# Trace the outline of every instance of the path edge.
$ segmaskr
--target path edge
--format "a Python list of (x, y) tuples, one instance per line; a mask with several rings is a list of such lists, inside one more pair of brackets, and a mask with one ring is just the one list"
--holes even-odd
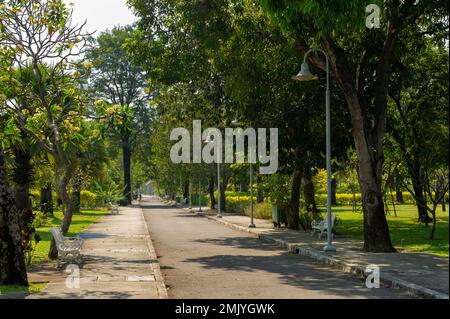
[(168, 299), (168, 294), (167, 290), (161, 270), (157, 256), (150, 234), (149, 229), (144, 216), (143, 208), (140, 206), (142, 220), (145, 228), (146, 234), (145, 236), (148, 248), (149, 256), (155, 262), (151, 262), (150, 265), (152, 269), (154, 274), (157, 287), (158, 294), (160, 299)]

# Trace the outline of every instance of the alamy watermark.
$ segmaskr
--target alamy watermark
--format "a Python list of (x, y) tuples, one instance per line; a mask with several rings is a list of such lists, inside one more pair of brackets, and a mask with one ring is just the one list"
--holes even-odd
[(366, 287), (370, 289), (376, 288), (376, 289), (380, 288), (380, 267), (377, 265), (372, 264), (367, 266), (365, 270), (366, 280)]
[[(225, 128), (225, 140), (224, 142), (221, 129), (209, 127), (202, 132), (202, 122), (199, 120), (194, 120), (192, 130), (192, 140), (190, 130), (181, 127), (173, 129), (170, 135), (170, 141), (179, 141), (174, 144), (170, 152), (170, 157), (173, 163), (177, 164), (184, 163), (226, 163), (230, 164), (237, 163), (260, 163), (259, 174), (273, 174), (277, 172), (278, 168), (278, 128), (270, 128), (268, 137), (266, 128), (249, 128), (245, 129), (239, 128)], [(247, 153), (246, 151), (245, 144), (247, 144)], [(223, 155), (223, 147), (225, 151)]]
[(80, 287), (80, 269), (78, 265), (73, 264), (69, 264), (65, 269), (65, 273), (69, 274), (66, 279), (65, 282), (67, 288), (70, 289), (79, 289)]
[(379, 29), (380, 27), (380, 9), (378, 5), (374, 4), (370, 4), (366, 6), (366, 13), (368, 13), (368, 15), (366, 18), (366, 27), (370, 29)]

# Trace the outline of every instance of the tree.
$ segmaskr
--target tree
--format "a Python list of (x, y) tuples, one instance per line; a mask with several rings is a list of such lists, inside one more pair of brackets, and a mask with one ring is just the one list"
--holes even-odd
[(434, 169), (448, 165), (448, 88), (448, 49), (436, 43), (435, 38), (424, 38), (420, 36), (420, 30), (415, 30), (408, 42), (404, 41), (401, 46), (405, 56), (397, 60), (389, 87), (389, 95), (391, 103), (389, 108), (390, 120), (388, 126), (388, 131), (392, 140), (392, 152), (396, 152), (406, 167), (407, 174), (412, 184), (409, 188), (416, 201), (418, 212), (418, 220), (428, 225), (431, 220), (429, 216), (426, 201), (427, 194), (423, 182), (427, 180), (428, 170), (433, 168), (429, 163), (429, 157), (433, 155)]
[[(359, 180), (363, 199), (364, 221), (364, 250), (372, 252), (391, 252), (395, 251), (392, 245), (383, 205), (381, 186), (383, 155), (383, 144), (387, 117), (389, 72), (395, 56), (400, 53), (395, 51), (398, 38), (404, 29), (417, 25), (427, 26), (423, 21), (433, 21), (434, 25), (441, 24), (448, 11), (448, 1), (437, 1), (432, 3), (425, 1), (375, 1), (383, 10), (382, 25), (381, 29), (367, 29), (365, 25), (364, 9), (367, 3), (359, 0), (340, 2), (305, 0), (293, 2), (289, 1), (261, 0), (266, 10), (295, 43), (299, 51), (304, 54), (311, 46), (321, 46), (329, 56), (333, 79), (340, 87), (345, 97), (352, 119), (352, 130), (359, 162)], [(311, 57), (310, 62), (323, 70), (325, 65), (323, 60), (319, 55)]]
[[(21, 245), (20, 220), (20, 215), (16, 205), (14, 197), (8, 183), (8, 176), (6, 168), (6, 162), (3, 150), (3, 138), (0, 147), (0, 284), (9, 284), (28, 285), (28, 282), (24, 254)], [(0, 103), (5, 102), (0, 99)]]
[[(64, 218), (61, 228), (63, 235), (67, 234), (72, 218), (74, 207), (69, 195), (68, 187), (78, 165), (74, 150), (82, 143), (83, 138), (79, 133), (79, 123), (85, 110), (77, 88), (79, 74), (75, 69), (75, 63), (73, 59), (83, 54), (85, 50), (87, 34), (83, 32), (83, 25), (71, 25), (72, 11), (66, 7), (62, 0), (28, 1), (11, 0), (3, 2), (0, 23), (0, 43), (8, 59), (0, 68), (10, 75), (16, 68), (21, 72), (31, 72), (28, 83), (19, 83), (10, 78), (14, 99), (8, 99), (4, 107), (15, 115), (20, 126), (41, 148), (52, 155), (57, 167), (57, 193), (62, 202)], [(48, 257), (57, 258), (57, 251), (54, 240)], [(27, 111), (23, 113), (18, 106), (24, 100)]]
[[(201, 119), (205, 124), (220, 128), (229, 127), (235, 121), (254, 127), (278, 127), (280, 138), (280, 157), (283, 173), (294, 176), (292, 183), (291, 201), (288, 212), (288, 226), (293, 229), (299, 229), (298, 217), (300, 204), (302, 173), (307, 164), (325, 163), (323, 153), (325, 139), (320, 139), (324, 134), (324, 111), (318, 107), (314, 108), (324, 97), (322, 89), (314, 85), (305, 84), (308, 94), (299, 90), (298, 83), (286, 80), (286, 74), (291, 75), (298, 71), (296, 63), (298, 59), (296, 50), (290, 46), (289, 42), (269, 20), (254, 1), (213, 1), (205, 5), (204, 1), (157, 1), (135, 0), (130, 2), (140, 19), (132, 46), (134, 59), (148, 71), (153, 80), (163, 84), (162, 90), (178, 90), (182, 87), (204, 100), (186, 100), (181, 97), (177, 103), (173, 103), (173, 116), (183, 119), (191, 118)], [(228, 179), (232, 173), (223, 164), (222, 177), (222, 209), (226, 204), (225, 191)], [(215, 201), (213, 190), (215, 178), (211, 175), (209, 186), (211, 202)], [(337, 124), (346, 120), (345, 116), (338, 116)], [(341, 125), (336, 125), (335, 130), (340, 133)], [(346, 132), (335, 136), (347, 136)], [(159, 12), (165, 12), (163, 18)]]
[(146, 105), (150, 97), (147, 77), (142, 68), (133, 64), (129, 55), (124, 47), (127, 40), (131, 37), (133, 30), (131, 26), (117, 27), (110, 31), (102, 33), (96, 40), (97, 45), (86, 54), (90, 62), (89, 88), (95, 98), (106, 102), (110, 105), (117, 106), (115, 115), (117, 122), (111, 121), (108, 128), (119, 140), (121, 145), (123, 158), (124, 190), (124, 196), (131, 204), (131, 170), (132, 154), (136, 146), (137, 137), (143, 134), (143, 131), (148, 130), (146, 117), (150, 117)]

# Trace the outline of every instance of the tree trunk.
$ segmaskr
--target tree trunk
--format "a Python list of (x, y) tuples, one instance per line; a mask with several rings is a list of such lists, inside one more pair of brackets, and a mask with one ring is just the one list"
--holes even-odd
[(189, 191), (189, 186), (190, 180), (189, 182), (189, 177), (187, 177), (184, 182), (183, 187), (183, 197), (184, 199), (188, 199), (189, 197), (190, 189)]
[(445, 212), (446, 212), (446, 208), (445, 195), (441, 203), (442, 205), (442, 211)]
[(40, 210), (48, 216), (50, 217), (54, 217), (53, 204), (52, 188), (52, 184), (48, 184), (48, 185), (40, 190)]
[[(391, 242), (388, 225), (384, 211), (381, 188), (384, 156), (383, 151), (383, 144), (387, 120), (388, 88), (389, 70), (396, 41), (401, 28), (398, 24), (389, 24), (385, 41), (379, 52), (373, 88), (374, 92), (373, 111), (371, 116), (368, 111), (369, 103), (366, 97), (365, 86), (366, 74), (364, 74), (364, 64), (354, 65), (348, 58), (348, 53), (330, 38), (323, 37), (321, 41), (331, 63), (331, 68), (335, 78), (342, 90), (351, 116), (353, 137), (358, 158), (358, 171), (363, 201), (364, 221), (364, 250), (370, 252), (395, 252)], [(361, 63), (365, 62), (366, 53), (362, 53)]]
[(400, 204), (403, 204), (404, 202), (402, 188), (401, 190), (402, 182), (402, 178), (399, 173), (397, 168), (394, 174), (395, 174), (395, 184), (396, 202)]
[(8, 184), (8, 178), (6, 168), (6, 162), (1, 143), (0, 144), (0, 284), (9, 285), (28, 285), (27, 274), (24, 255), (21, 245), (19, 221), (19, 213), (15, 201)]
[(32, 181), (33, 169), (31, 162), (31, 156), (28, 150), (18, 147), (14, 151), (15, 158), (13, 171), (14, 181), (15, 200), (17, 208), (19, 212), (21, 222), (22, 224), (22, 215), (27, 211), (32, 211), (32, 204), (30, 198), (30, 185)]
[(74, 178), (73, 183), (72, 191), (71, 195), (71, 199), (73, 207), (73, 213), (75, 214), (79, 214), (81, 210), (81, 183), (80, 176), (78, 175)]
[(352, 113), (353, 135), (358, 156), (358, 172), (360, 188), (361, 188), (364, 217), (364, 250), (368, 252), (394, 252), (396, 251), (391, 242), (388, 224), (386, 218), (382, 193), (381, 189), (382, 181), (382, 172), (383, 158), (382, 139), (384, 135), (380, 133), (374, 134), (373, 130), (362, 113), (362, 108), (357, 98), (352, 99), (348, 98), (348, 103)]
[(412, 168), (409, 168), (410, 172), (411, 179), (413, 184), (414, 197), (416, 202), (418, 213), (418, 221), (421, 222), (425, 223), (427, 227), (431, 219), (428, 213), (428, 211), (426, 207), (426, 199), (424, 195), (423, 184), (422, 186), (421, 179), (418, 172)]
[(132, 201), (131, 186), (131, 148), (129, 142), (129, 137), (125, 135), (122, 140), (123, 163), (124, 175), (124, 190), (123, 194), (125, 199), (127, 200), (130, 205)]
[(295, 230), (299, 230), (299, 218), (300, 196), (301, 182), (303, 173), (302, 170), (296, 170), (293, 175), (291, 187), (291, 196), (290, 203), (286, 218), (287, 218), (288, 228)]
[(433, 240), (434, 240), (435, 233), (436, 227), (436, 216), (435, 211), (432, 215), (432, 226), (430, 234), (430, 239)]
[(228, 184), (229, 180), (229, 176), (226, 172), (225, 169), (223, 173), (223, 178), (221, 188), (221, 212), (225, 212), (226, 210), (226, 191)]
[(333, 177), (331, 181), (331, 202), (333, 206), (336, 206), (337, 204), (337, 195), (336, 197), (337, 189), (337, 179)]
[(211, 176), (209, 180), (208, 188), (208, 192), (210, 197), (210, 208), (213, 209), (215, 208), (216, 202), (214, 192), (215, 179), (214, 176)]
[[(64, 168), (64, 172), (62, 177), (58, 182), (58, 186), (57, 191), (62, 203), (63, 216), (63, 221), (61, 227), (61, 231), (64, 236), (66, 236), (69, 230), (71, 224), (74, 211), (75, 210), (74, 203), (68, 191), (68, 186), (73, 176), (76, 169), (76, 163), (72, 162)], [(55, 260), (58, 257), (58, 253), (55, 241), (52, 238), (52, 240), (48, 256), (51, 260)]]
[(312, 176), (311, 168), (307, 166), (304, 170), (303, 173), (303, 190), (305, 201), (307, 211), (317, 215), (318, 211), (315, 198), (315, 190), (313, 181)]
[(370, 187), (370, 183), (369, 185), (362, 183), (363, 208), (364, 216), (364, 236), (365, 240), (364, 247), (364, 251), (375, 252), (393, 252), (397, 251), (393, 247), (391, 241), (384, 209), (382, 196), (376, 187)]

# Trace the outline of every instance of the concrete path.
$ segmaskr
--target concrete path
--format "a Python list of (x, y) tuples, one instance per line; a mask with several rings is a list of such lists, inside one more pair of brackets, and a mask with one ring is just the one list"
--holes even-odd
[(363, 242), (355, 240), (342, 236), (336, 236), (334, 243), (338, 251), (334, 253), (324, 253), (323, 248), (326, 243), (326, 238), (320, 239), (313, 237), (308, 233), (300, 231), (293, 231), (285, 229), (274, 229), (271, 221), (255, 219), (256, 229), (248, 229), (249, 217), (224, 214), (223, 218), (217, 219), (215, 213), (205, 213), (206, 217), (240, 231), (252, 233), (262, 239), (277, 243), (293, 252), (314, 258), (328, 264), (332, 264), (343, 270), (354, 273), (362, 273), (368, 265), (378, 265), (380, 269), (381, 280), (388, 285), (400, 287), (413, 296), (428, 298), (448, 299), (449, 287), (449, 259), (430, 254), (420, 253), (366, 253), (362, 251)]
[(294, 298), (407, 298), (406, 293), (397, 289), (382, 288), (378, 289), (366, 289), (364, 282), (329, 266), (317, 262), (310, 258), (291, 254), (272, 243), (259, 241), (255, 235), (234, 230), (202, 217), (197, 216), (183, 209), (170, 207), (155, 199), (146, 199), (142, 202), (144, 213), (156, 251), (170, 298)]
[[(84, 258), (84, 263), (80, 271), (69, 272), (70, 268), (63, 267), (63, 270), (56, 271), (54, 265), (48, 265), (39, 272), (30, 275), (32, 281), (50, 281), (49, 285), (39, 293), (31, 295), (27, 298), (37, 299), (46, 298), (104, 299), (115, 298), (152, 299), (167, 298), (167, 294), (162, 278), (157, 260), (141, 208), (120, 207), (119, 215), (107, 215), (84, 231), (80, 236), (86, 240), (82, 250)], [(79, 273), (80, 277), (78, 289), (76, 278)]]

